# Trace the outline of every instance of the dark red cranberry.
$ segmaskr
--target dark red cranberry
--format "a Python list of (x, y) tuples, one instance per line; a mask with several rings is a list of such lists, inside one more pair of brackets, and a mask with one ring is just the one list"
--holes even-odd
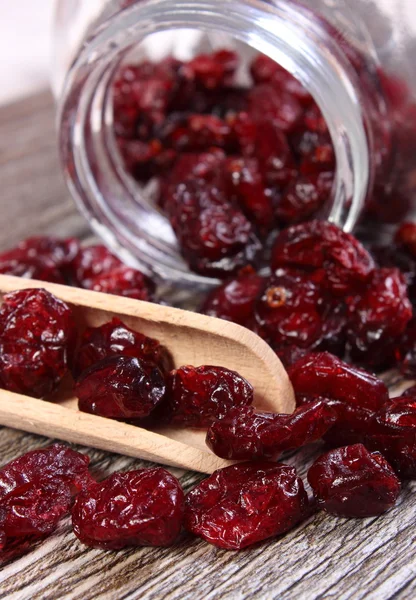
[(416, 258), (416, 224), (408, 222), (406, 223), (402, 223), (395, 235), (394, 240), (397, 246), (404, 248), (408, 251), (410, 255)]
[(308, 507), (308, 499), (301, 480), (293, 467), (277, 463), (260, 462), (235, 465), (215, 471), (211, 476), (203, 481), (186, 496), (184, 524), (188, 531), (221, 548), (239, 550), (255, 543), (288, 531), (304, 518)]
[(292, 181), (285, 190), (278, 204), (276, 213), (280, 221), (286, 224), (291, 224), (303, 221), (313, 216), (324, 207), (330, 196), (332, 187), (333, 177), (332, 173), (325, 172), (307, 175), (302, 175)]
[(25, 250), (17, 248), (16, 249), (8, 251), (0, 255), (0, 274), (9, 275), (37, 280), (63, 284), (65, 280), (55, 263), (49, 257), (43, 256), (29, 256)]
[(387, 357), (393, 354), (393, 344), (404, 331), (412, 316), (412, 307), (407, 295), (407, 287), (403, 276), (398, 269), (380, 269), (374, 271), (363, 295), (351, 308), (348, 327), (348, 334), (350, 347), (353, 358), (358, 361), (374, 367), (380, 367), (384, 365)]
[(199, 214), (194, 215), (187, 213), (185, 209), (180, 210), (171, 218), (171, 222), (179, 241), (182, 254), (193, 270), (199, 273), (212, 276), (223, 276), (234, 272), (246, 264), (254, 261), (260, 248), (259, 242), (254, 232), (253, 227), (241, 211), (225, 206), (211, 206), (203, 209)]
[(227, 192), (229, 198), (235, 201), (249, 219), (256, 225), (260, 232), (266, 233), (273, 227), (275, 219), (273, 200), (270, 193), (266, 188), (256, 159), (252, 158), (229, 158), (225, 164), (224, 171), (225, 183)]
[(72, 494), (92, 484), (92, 480), (88, 472), (89, 458), (61, 444), (54, 445), (27, 453), (5, 465), (0, 471), (0, 548), (12, 539), (30, 536), (41, 537), (53, 531), (61, 517), (68, 513), (72, 502)]
[(416, 377), (416, 319), (412, 319), (408, 324), (405, 331), (399, 338), (395, 347), (395, 356), (401, 373), (407, 377)]
[(249, 460), (256, 458), (276, 458), (284, 451), (301, 447), (321, 438), (330, 427), (335, 423), (336, 415), (325, 401), (317, 400), (299, 408), (291, 415), (267, 413), (254, 413), (254, 407), (234, 407), (221, 419), (214, 422), (210, 427), (207, 434), (206, 443), (217, 456), (228, 459)]
[(310, 273), (314, 281), (319, 282), (336, 294), (343, 295), (350, 293), (357, 288), (360, 289), (368, 280), (374, 268), (374, 261), (362, 245), (354, 237), (328, 222), (315, 220), (290, 227), (279, 234), (272, 251), (272, 268), (288, 267), (304, 269)]
[(259, 294), (264, 283), (264, 278), (259, 275), (251, 267), (246, 267), (234, 277), (227, 280), (217, 288), (210, 292), (203, 305), (201, 311), (210, 316), (216, 317), (235, 322), (241, 325), (245, 325), (252, 315), (256, 299)]
[(28, 257), (36, 258), (40, 257), (44, 257), (53, 261), (58, 269), (62, 272), (68, 267), (77, 255), (80, 249), (80, 244), (78, 240), (74, 238), (61, 239), (52, 237), (43, 236), (40, 236), (27, 239), (19, 243), (18, 248), (26, 252)]
[(174, 142), (175, 148), (183, 150), (190, 150), (192, 151), (205, 150), (211, 147), (217, 147), (221, 148), (227, 145), (230, 134), (230, 127), (221, 119), (212, 115), (201, 115), (197, 114), (189, 117), (187, 121), (186, 127), (183, 131), (182, 135), (177, 135)]
[(167, 349), (156, 340), (131, 329), (116, 317), (112, 321), (101, 326), (87, 328), (84, 332), (76, 356), (74, 367), (74, 374), (77, 378), (81, 373), (103, 359), (115, 355), (122, 355), (140, 359), (146, 362), (154, 363), (164, 372), (170, 370), (172, 366), (172, 359)]
[(123, 265), (108, 272), (99, 275), (90, 280), (89, 285), (89, 289), (100, 292), (118, 295), (145, 301), (152, 301), (154, 296), (155, 286), (151, 279), (139, 271)]
[(231, 407), (250, 405), (253, 401), (253, 388), (244, 378), (237, 373), (226, 368), (213, 366), (184, 366), (171, 372), (168, 376), (166, 382), (166, 398), (164, 403), (165, 411), (172, 423), (196, 427), (203, 427), (208, 425), (214, 420), (223, 417)]
[(258, 54), (250, 65), (250, 72), (255, 83), (273, 83), (277, 89), (284, 89), (295, 96), (303, 105), (307, 105), (312, 102), (312, 97), (298, 80), (293, 77), (289, 72), (284, 69), (277, 63), (269, 57), (263, 54)]
[(138, 419), (148, 416), (161, 401), (165, 393), (166, 388), (163, 374), (157, 366), (137, 358), (116, 355), (105, 358), (84, 371), (78, 379), (75, 386), (75, 395), (79, 398), (78, 406), (81, 411), (105, 417), (117, 419)]
[(310, 348), (321, 339), (323, 323), (321, 311), (321, 292), (314, 282), (310, 280), (310, 276), (282, 270), (277, 272), (268, 280), (255, 304), (252, 328), (274, 348), (278, 350), (286, 346), (296, 346), (302, 348)]
[(266, 119), (256, 122), (256, 138), (255, 155), (259, 162), (262, 173), (267, 184), (271, 186), (287, 186), (298, 174), (298, 170), (286, 138), (278, 123)]
[(244, 156), (251, 157), (255, 155), (257, 132), (257, 125), (249, 114), (243, 110), (228, 116), (227, 123), (230, 127), (230, 145), (236, 147), (236, 151)]
[(391, 403), (380, 409), (368, 423), (365, 445), (372, 450), (381, 451), (401, 479), (416, 479), (416, 408), (414, 396), (406, 396), (399, 398), (394, 398)]
[(319, 507), (332, 514), (345, 517), (367, 517), (376, 516), (385, 512), (395, 505), (401, 490), (400, 482), (388, 462), (377, 452), (371, 453), (361, 444), (357, 444), (330, 451), (317, 459), (308, 472), (308, 480), (314, 492)]
[(249, 114), (257, 121), (268, 121), (273, 122), (276, 127), (284, 132), (290, 132), (295, 128), (302, 118), (303, 111), (302, 106), (295, 96), (283, 90), (278, 90), (270, 82), (253, 87), (249, 93)]
[(104, 481), (91, 487), (77, 497), (72, 512), (72, 522), (74, 532), (81, 542), (91, 547), (115, 550), (131, 546), (168, 546), (174, 543), (181, 529), (184, 509), (184, 497), (182, 489), (177, 479), (163, 468), (153, 468), (114, 474)]
[(226, 80), (230, 75), (230, 60), (226, 59), (225, 61), (217, 60), (215, 54), (212, 55), (202, 54), (197, 56), (188, 63), (194, 74), (196, 82), (206, 89), (209, 90), (217, 89), (224, 84)]
[(306, 355), (289, 368), (288, 374), (297, 396), (308, 396), (328, 398), (371, 410), (376, 410), (382, 407), (389, 399), (388, 390), (383, 381), (361, 369), (348, 364), (327, 352)]
[(130, 173), (137, 181), (145, 183), (155, 176), (159, 176), (168, 171), (172, 166), (177, 156), (176, 152), (171, 149), (164, 149), (161, 143), (157, 140), (151, 140), (148, 142), (137, 140), (122, 140), (118, 145), (127, 169)]
[(324, 434), (323, 438), (327, 445), (334, 448), (364, 442), (367, 431), (368, 423), (374, 414), (374, 411), (364, 408), (354, 404), (348, 404), (347, 402), (335, 400), (326, 400), (327, 405), (336, 413), (336, 423)]
[(88, 247), (82, 248), (71, 264), (70, 269), (71, 279), (74, 285), (81, 287), (89, 288), (93, 279), (123, 265), (122, 262), (115, 256), (103, 245), (94, 245)]
[(55, 390), (66, 373), (73, 358), (76, 333), (72, 312), (66, 304), (44, 289), (26, 289), (5, 295), (0, 313), (0, 379), (3, 387), (10, 391), (35, 397), (46, 397)]

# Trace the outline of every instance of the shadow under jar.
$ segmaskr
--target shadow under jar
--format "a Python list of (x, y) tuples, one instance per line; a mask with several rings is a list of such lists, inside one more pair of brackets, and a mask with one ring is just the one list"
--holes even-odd
[[(171, 223), (158, 202), (160, 187), (169, 174), (169, 170), (157, 180), (141, 181), (128, 168), (115, 125), (115, 86), (124, 66), (149, 61), (157, 64), (171, 57), (185, 65), (201, 54), (210, 55), (224, 49), (236, 51), (240, 60), (234, 83), (241, 90), (251, 88), (250, 66), (260, 53), (276, 62), (302, 85), (319, 115), (323, 116), (335, 158), (335, 174), (327, 199), (313, 217), (329, 220), (347, 231), (373, 224), (364, 234), (384, 230), (412, 213), (415, 199), (416, 172), (412, 163), (416, 148), (416, 79), (411, 76), (411, 58), (416, 39), (405, 0), (397, 2), (361, 0), (310, 0), (306, 6), (293, 0), (180, 0), (58, 0), (55, 25), (55, 51), (54, 89), (57, 100), (61, 159), (67, 183), (79, 207), (102, 240), (127, 263), (184, 292), (195, 293), (213, 288), (231, 269), (193, 272), (183, 258)], [(267, 248), (267, 238), (261, 244)]]

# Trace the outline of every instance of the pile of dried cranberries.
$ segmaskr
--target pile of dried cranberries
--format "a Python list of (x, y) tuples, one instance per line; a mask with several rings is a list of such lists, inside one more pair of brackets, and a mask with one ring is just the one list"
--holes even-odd
[[(386, 386), (373, 372), (397, 365), (404, 376), (416, 377), (416, 224), (402, 223), (390, 245), (369, 247), (332, 224), (315, 218), (329, 197), (335, 168), (332, 144), (318, 107), (300, 84), (267, 57), (257, 56), (251, 64), (251, 87), (240, 88), (235, 84), (239, 58), (231, 51), (219, 51), (185, 63), (174, 60), (124, 67), (114, 85), (114, 124), (117, 141), (128, 170), (141, 183), (158, 178), (161, 206), (168, 216), (192, 270), (227, 279), (207, 296), (201, 311), (248, 327), (265, 339), (285, 364), (295, 391), (297, 407), (293, 414), (275, 414), (255, 411), (253, 387), (239, 373), (214, 365), (173, 367), (169, 348), (116, 320), (79, 331), (70, 307), (44, 289), (29, 289), (5, 295), (0, 312), (0, 388), (49, 400), (66, 376), (72, 376), (80, 410), (147, 428), (167, 422), (179, 427), (206, 428), (206, 445), (220, 457), (243, 462), (218, 470), (185, 495), (178, 480), (161, 467), (115, 474), (98, 483), (88, 471), (88, 458), (60, 444), (28, 453), (0, 469), (0, 548), (15, 540), (33, 540), (53, 531), (61, 517), (72, 511), (73, 531), (85, 545), (111, 549), (140, 545), (166, 546), (175, 542), (182, 528), (217, 546), (236, 550), (288, 531), (319, 508), (339, 517), (377, 516), (395, 505), (403, 480), (416, 478), (416, 386), (391, 399)], [(155, 286), (147, 276), (126, 266), (101, 245), (82, 248), (74, 239), (31, 238), (0, 256), (0, 272), (153, 301)], [(314, 495), (310, 499), (294, 468), (279, 462), (282, 454), (322, 440), (328, 447), (310, 468), (307, 478)], [(259, 256), (268, 254), (271, 275), (258, 274)]]

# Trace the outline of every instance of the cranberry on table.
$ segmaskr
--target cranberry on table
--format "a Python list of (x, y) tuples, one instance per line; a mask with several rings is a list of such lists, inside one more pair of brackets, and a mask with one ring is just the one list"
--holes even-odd
[(245, 267), (236, 276), (229, 279), (209, 293), (204, 302), (201, 311), (207, 315), (231, 321), (244, 326), (248, 321), (253, 313), (255, 301), (260, 292), (265, 280), (262, 276), (258, 275), (251, 267)]
[(0, 385), (10, 391), (35, 397), (45, 397), (55, 391), (71, 364), (75, 350), (76, 336), (75, 325), (71, 309), (62, 301), (44, 289), (27, 289), (6, 294), (0, 312)]
[(281, 269), (268, 279), (255, 303), (251, 324), (251, 328), (271, 345), (277, 351), (287, 346), (295, 346), (301, 348), (312, 348), (321, 340), (323, 333), (322, 294), (321, 289), (310, 279), (309, 275), (299, 272)]
[(372, 450), (381, 452), (387, 459), (401, 479), (416, 479), (416, 412), (415, 397), (410, 394), (401, 397), (392, 399), (391, 403), (378, 411), (368, 423), (364, 444)]
[(400, 493), (401, 485), (391, 466), (379, 452), (370, 453), (361, 443), (332, 450), (318, 458), (308, 472), (308, 480), (313, 490), (319, 507), (334, 515), (346, 517), (368, 517), (380, 515), (394, 506)]
[(164, 376), (157, 366), (137, 358), (116, 355), (105, 358), (84, 371), (78, 379), (75, 386), (75, 395), (79, 398), (78, 406), (81, 411), (105, 417), (117, 419), (137, 419), (145, 417), (161, 402), (166, 389)]
[(318, 396), (340, 401), (352, 405), (371, 410), (377, 410), (389, 401), (388, 389), (383, 381), (361, 369), (348, 364), (327, 352), (310, 354), (300, 359), (289, 368), (288, 373), (297, 397), (310, 396), (314, 397)]
[(41, 537), (52, 532), (61, 518), (69, 512), (74, 492), (85, 489), (94, 482), (88, 472), (89, 458), (61, 444), (54, 445), (27, 453), (12, 461), (0, 469), (0, 549), (10, 540), (28, 536)]
[(153, 296), (155, 289), (155, 285), (146, 275), (135, 269), (123, 265), (108, 272), (94, 277), (90, 282), (88, 287), (92, 290), (105, 293), (118, 295), (138, 300), (149, 301), (153, 300)]
[(203, 481), (187, 495), (185, 508), (184, 525), (187, 530), (217, 547), (233, 550), (240, 550), (255, 543), (286, 532), (291, 529), (305, 517), (308, 506), (308, 499), (301, 480), (293, 467), (277, 463), (263, 462), (254, 462), (230, 466), (216, 471), (208, 478)]
[(236, 372), (222, 367), (212, 366), (184, 366), (171, 372), (166, 378), (166, 396), (163, 405), (166, 415), (172, 423), (193, 427), (202, 427), (207, 426), (217, 418), (222, 418), (232, 406), (247, 406), (253, 402), (253, 389), (249, 382)]
[(107, 479), (91, 487), (77, 497), (72, 512), (72, 522), (74, 532), (81, 542), (90, 547), (115, 550), (131, 546), (169, 546), (174, 543), (181, 530), (184, 510), (184, 495), (180, 484), (176, 478), (163, 468), (153, 468), (114, 474)]
[(146, 336), (128, 327), (118, 318), (113, 318), (113, 320), (98, 327), (88, 327), (83, 334), (76, 355), (73, 368), (74, 376), (78, 377), (81, 373), (103, 359), (115, 355), (122, 355), (140, 359), (146, 362), (155, 363), (164, 373), (172, 368), (172, 359), (167, 349), (155, 339)]
[(328, 222), (315, 220), (290, 227), (280, 233), (277, 238), (272, 251), (271, 265), (273, 269), (284, 268), (291, 268), (304, 269), (314, 281), (321, 284), (337, 295), (345, 295), (361, 289), (367, 283), (374, 268), (374, 261), (368, 252), (354, 237)]
[(250, 460), (260, 458), (277, 458), (283, 451), (298, 448), (320, 439), (336, 421), (336, 415), (324, 400), (317, 400), (299, 408), (292, 414), (254, 413), (254, 407), (234, 407), (223, 418), (216, 421), (211, 425), (207, 433), (206, 442), (213, 452), (219, 456), (227, 459)]
[(25, 251), (29, 257), (45, 257), (51, 259), (59, 270), (64, 271), (70, 265), (77, 255), (80, 250), (80, 242), (75, 238), (69, 238), (61, 239), (53, 237), (43, 236), (39, 236), (26, 239), (19, 244), (18, 248)]
[(398, 269), (380, 269), (374, 271), (363, 295), (351, 308), (348, 325), (348, 333), (350, 349), (352, 356), (357, 362), (362, 362), (373, 367), (383, 367), (388, 359), (392, 360), (395, 341), (404, 331), (412, 316), (412, 306), (408, 297), (405, 279)]

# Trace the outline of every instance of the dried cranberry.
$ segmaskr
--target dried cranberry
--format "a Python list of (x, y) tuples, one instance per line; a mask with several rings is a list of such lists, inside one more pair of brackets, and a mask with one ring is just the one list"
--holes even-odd
[(245, 406), (251, 404), (253, 400), (253, 388), (244, 378), (237, 373), (222, 367), (210, 366), (195, 367), (191, 366), (184, 366), (168, 374), (166, 385), (166, 398), (164, 406), (171, 422), (188, 426), (201, 427), (209, 425), (214, 419), (223, 417), (232, 406)]
[(82, 248), (71, 264), (70, 269), (71, 279), (75, 286), (89, 288), (93, 279), (110, 271), (121, 266), (121, 261), (115, 256), (103, 245), (95, 245)]
[(259, 242), (254, 232), (253, 227), (241, 211), (225, 206), (211, 206), (203, 209), (199, 214), (187, 214), (186, 209), (179, 210), (171, 219), (171, 223), (180, 243), (182, 254), (194, 271), (205, 275), (222, 276), (234, 272), (246, 264), (254, 260), (260, 248)]
[(255, 57), (250, 66), (250, 72), (255, 83), (273, 83), (277, 89), (284, 89), (295, 96), (302, 104), (306, 106), (312, 102), (312, 97), (303, 85), (287, 71), (269, 57), (260, 53)]
[(188, 64), (194, 73), (195, 79), (203, 88), (210, 90), (220, 87), (225, 81), (230, 74), (229, 65), (231, 64), (227, 61), (223, 62), (216, 59), (215, 55), (200, 54), (190, 61)]
[(61, 517), (68, 513), (72, 502), (73, 493), (87, 487), (93, 482), (88, 472), (89, 458), (61, 444), (55, 444), (48, 447), (32, 451), (14, 460), (0, 469), (0, 547), (3, 547), (10, 538), (19, 538), (28, 536), (41, 537), (53, 531)]
[(166, 390), (164, 376), (157, 366), (137, 358), (116, 355), (107, 357), (92, 366), (81, 374), (76, 383), (75, 394), (79, 398), (78, 406), (81, 411), (105, 417), (117, 419), (137, 419), (145, 417), (159, 404), (163, 397)]
[(404, 278), (398, 269), (380, 269), (374, 271), (364, 293), (358, 301), (352, 306), (349, 320), (348, 333), (351, 352), (354, 359), (374, 367), (383, 366), (388, 356), (393, 354), (393, 346), (398, 337), (403, 333), (412, 316), (412, 307), (407, 295), (407, 288)]
[(155, 339), (146, 336), (129, 328), (119, 318), (113, 318), (112, 321), (101, 326), (87, 328), (84, 332), (77, 352), (73, 372), (77, 378), (82, 372), (103, 359), (113, 355), (120, 355), (133, 357), (155, 364), (164, 372), (170, 370), (172, 363), (172, 359), (166, 348)]
[(252, 328), (274, 348), (278, 350), (288, 345), (304, 348), (310, 348), (321, 338), (322, 334), (323, 321), (321, 311), (321, 291), (308, 276), (283, 270), (277, 272), (268, 280), (255, 304)]
[(257, 121), (263, 120), (273, 122), (276, 127), (284, 132), (289, 132), (294, 129), (301, 119), (303, 113), (302, 106), (295, 96), (282, 90), (277, 90), (276, 87), (269, 83), (264, 83), (252, 88), (249, 93), (249, 114)]
[(220, 548), (238, 550), (268, 538), (282, 534), (292, 528), (305, 517), (308, 505), (308, 499), (301, 480), (293, 467), (277, 463), (260, 462), (235, 465), (215, 471), (211, 476), (203, 481), (186, 496), (184, 525), (187, 530)]
[(412, 319), (404, 332), (399, 338), (395, 347), (395, 356), (399, 366), (400, 371), (404, 376), (411, 377), (416, 377), (416, 319)]
[(242, 270), (234, 277), (225, 281), (224, 283), (210, 293), (203, 304), (201, 311), (210, 316), (216, 317), (235, 322), (241, 325), (245, 325), (251, 316), (253, 311), (256, 299), (264, 283), (264, 278), (259, 275), (249, 266)]
[(37, 397), (45, 397), (55, 390), (66, 373), (73, 357), (76, 333), (72, 312), (66, 304), (44, 289), (26, 289), (5, 295), (0, 313), (0, 378), (2, 386), (10, 391)]
[(54, 283), (65, 283), (64, 278), (54, 262), (49, 257), (43, 256), (29, 256), (25, 250), (16, 248), (0, 255), (0, 274), (9, 275)]
[(291, 224), (306, 220), (315, 214), (324, 207), (330, 196), (333, 178), (332, 173), (327, 172), (301, 176), (297, 178), (288, 185), (278, 204), (276, 213), (280, 221), (286, 224)]
[(256, 123), (256, 139), (255, 154), (258, 159), (262, 173), (267, 184), (271, 186), (286, 186), (299, 174), (292, 154), (287, 141), (286, 137), (277, 123), (266, 120), (261, 120)]
[(252, 157), (255, 153), (257, 134), (257, 125), (248, 113), (244, 111), (240, 111), (228, 116), (227, 123), (230, 127), (230, 146), (235, 145), (236, 151), (242, 154), (243, 156)]
[(341, 401), (358, 407), (376, 410), (383, 406), (388, 400), (388, 390), (383, 381), (361, 369), (348, 364), (327, 352), (315, 353), (302, 358), (289, 368), (288, 374), (297, 396), (318, 396)]
[(297, 409), (292, 415), (265, 413), (254, 413), (254, 407), (234, 407), (221, 419), (214, 422), (210, 427), (207, 434), (206, 442), (213, 452), (223, 458), (245, 460), (257, 458), (276, 458), (285, 450), (299, 448), (307, 444), (320, 439), (336, 420), (336, 415), (324, 401), (317, 400)]
[(130, 546), (169, 546), (176, 540), (181, 529), (184, 509), (184, 497), (182, 489), (177, 479), (163, 468), (153, 468), (114, 474), (104, 481), (95, 485), (79, 495), (76, 500), (72, 512), (72, 522), (74, 532), (81, 542), (91, 547), (115, 550)]
[(186, 126), (181, 135), (176, 135), (174, 142), (174, 146), (178, 149), (195, 151), (207, 149), (211, 147), (222, 147), (226, 146), (230, 135), (230, 127), (221, 119), (212, 115), (193, 115), (188, 118)]
[(326, 400), (327, 405), (336, 413), (336, 423), (324, 434), (323, 438), (328, 445), (334, 448), (364, 442), (367, 431), (368, 423), (375, 413), (373, 411), (353, 404), (348, 404), (344, 401), (332, 400)]
[(270, 194), (266, 188), (261, 174), (256, 159), (246, 158), (229, 158), (225, 164), (224, 173), (226, 189), (228, 193), (228, 197), (235, 201), (247, 216), (258, 228), (260, 232), (265, 233), (273, 227), (274, 221), (274, 208), (272, 198)]
[(361, 288), (368, 280), (374, 268), (374, 261), (362, 245), (354, 237), (328, 222), (315, 220), (290, 227), (279, 234), (272, 251), (272, 268), (287, 267), (304, 269), (310, 273), (313, 280), (320, 283), (338, 295), (350, 294), (357, 288)]
[(416, 407), (414, 397), (408, 396), (399, 398), (394, 398), (391, 403), (387, 405), (374, 415), (368, 423), (365, 445), (372, 450), (380, 451), (392, 466), (401, 479), (416, 479)]
[(118, 295), (135, 299), (146, 301), (152, 301), (155, 288), (155, 286), (151, 279), (139, 271), (123, 265), (108, 272), (99, 275), (90, 280), (88, 287), (92, 290), (100, 292)]
[(376, 516), (385, 512), (395, 505), (401, 490), (400, 482), (388, 462), (378, 452), (370, 453), (361, 443), (343, 448), (332, 450), (322, 456), (313, 464), (308, 473), (308, 480), (314, 492), (319, 507), (332, 514), (345, 517), (365, 517)]
[(416, 258), (416, 224), (408, 222), (406, 223), (402, 223), (400, 227), (396, 232), (394, 240), (397, 246), (401, 247), (406, 249), (412, 257)]

